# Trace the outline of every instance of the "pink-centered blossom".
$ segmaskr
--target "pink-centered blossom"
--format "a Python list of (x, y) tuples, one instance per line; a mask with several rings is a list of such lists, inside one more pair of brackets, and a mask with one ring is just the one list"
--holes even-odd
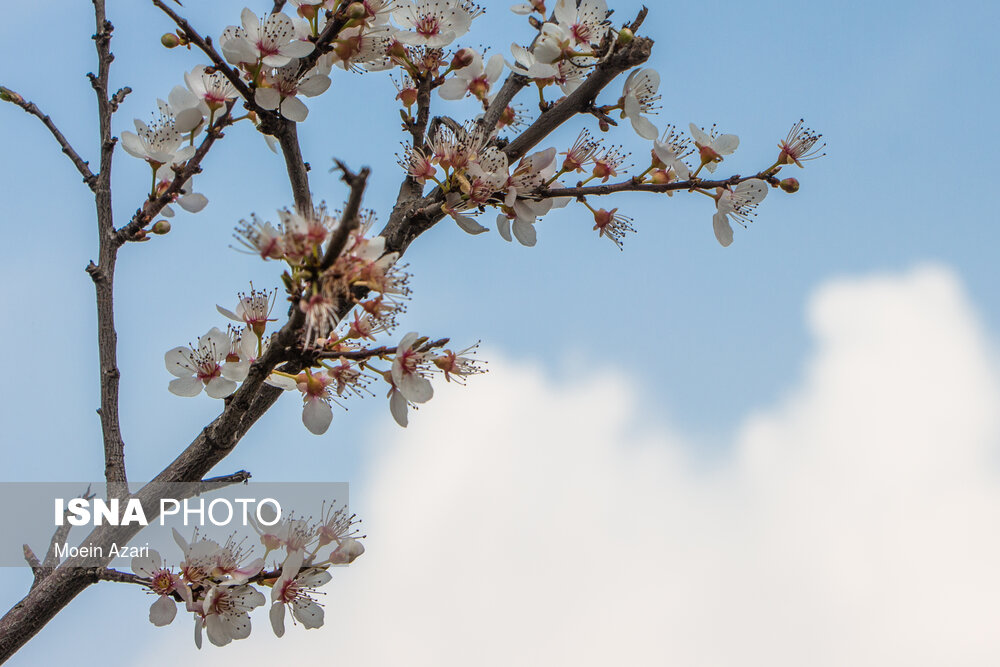
[(469, 0), (401, 0), (392, 12), (392, 19), (402, 28), (394, 35), (399, 42), (412, 46), (443, 47), (465, 34), (469, 29), (474, 18), (482, 13), (482, 9)]
[(634, 69), (625, 80), (622, 95), (622, 116), (629, 119), (633, 128), (640, 137), (650, 140), (656, 139), (659, 133), (656, 127), (643, 115), (656, 109), (655, 102), (661, 98), (657, 93), (660, 80), (659, 74), (652, 68)]
[(299, 58), (310, 54), (315, 48), (314, 44), (306, 39), (310, 31), (307, 24), (303, 21), (296, 22), (281, 12), (270, 14), (262, 20), (249, 8), (245, 8), (241, 14), (242, 27), (229, 26), (224, 33), (220, 41), (223, 54), (230, 63), (237, 64), (252, 64), (260, 63), (267, 67), (281, 67), (288, 64), (294, 58)]
[(176, 395), (189, 397), (198, 395), (203, 389), (211, 398), (223, 398), (233, 393), (238, 383), (245, 379), (246, 373), (237, 367), (225, 367), (230, 347), (230, 337), (218, 328), (214, 327), (200, 338), (196, 349), (179, 346), (168, 351), (164, 357), (167, 370), (176, 378), (169, 383), (168, 389)]
[(718, 242), (725, 248), (733, 242), (733, 231), (729, 220), (733, 220), (745, 227), (752, 221), (757, 205), (767, 196), (768, 186), (764, 181), (759, 179), (750, 179), (740, 183), (731, 189), (719, 189), (716, 196), (717, 210), (713, 217), (713, 229)]
[(287, 557), (283, 565), (281, 575), (272, 587), (271, 596), (272, 605), (269, 614), (272, 628), (276, 636), (282, 637), (285, 630), (284, 626), (286, 607), (290, 607), (292, 618), (307, 629), (314, 629), (322, 626), (324, 621), (324, 610), (314, 598), (315, 589), (329, 582), (333, 578), (327, 570), (316, 568), (301, 569), (303, 564), (303, 556), (301, 552), (294, 552)]

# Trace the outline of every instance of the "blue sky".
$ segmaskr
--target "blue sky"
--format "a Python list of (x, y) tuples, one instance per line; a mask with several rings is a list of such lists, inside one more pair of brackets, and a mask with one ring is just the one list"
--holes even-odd
[[(712, 125), (741, 136), (740, 150), (720, 167), (722, 173), (749, 173), (773, 163), (777, 144), (798, 117), (825, 136), (828, 156), (792, 173), (803, 185), (795, 196), (771, 191), (750, 230), (737, 229), (734, 245), (721, 249), (711, 233), (712, 204), (702, 196), (622, 195), (613, 204), (635, 219), (638, 233), (626, 239), (623, 253), (595, 234), (585, 210), (573, 205), (540, 221), (536, 248), (507, 244), (494, 232), (471, 238), (447, 219), (420, 239), (407, 254), (415, 294), (400, 330), (452, 337), (460, 346), (479, 340), (505, 359), (538, 369), (554, 382), (568, 383), (610, 369), (630, 379), (637, 413), (670, 421), (696, 459), (724, 460), (745, 417), (772, 405), (800, 382), (819, 344), (806, 325), (806, 305), (819, 286), (843, 277), (901, 273), (931, 261), (949, 269), (961, 284), (990, 341), (1000, 329), (995, 252), (987, 232), (997, 219), (990, 194), (1000, 60), (992, 29), (1000, 20), (996, 3), (971, 2), (673, 3), (652, 6), (643, 31), (657, 41), (649, 64), (661, 73), (662, 108), (654, 123)], [(9, 158), (3, 161), (5, 250), (0, 275), (10, 285), (2, 300), (11, 322), (5, 332), (9, 385), (0, 412), (6, 427), (4, 480), (86, 480), (101, 476), (92, 286), (82, 268), (97, 251), (90, 194), (39, 123), (9, 105), (0, 110), (0, 131)], [(117, 271), (123, 426), (133, 480), (154, 475), (219, 409), (209, 398), (179, 399), (168, 394), (161, 353), (223, 323), (214, 304), (234, 305), (236, 291), (277, 284), (278, 267), (229, 250), (233, 225), (253, 212), (266, 217), (291, 201), (281, 161), (248, 126), (231, 128), (195, 182), (211, 203), (198, 215), (179, 214), (170, 235), (123, 249)], [(58, 2), (44, 12), (26, 4), (11, 6), (0, 31), (7, 63), (0, 82), (39, 104), (95, 164), (93, 95), (83, 74), (95, 67), (87, 3)], [(401, 174), (394, 157), (402, 137), (388, 76), (338, 73), (328, 94), (308, 101), (310, 116), (300, 131), (316, 197), (338, 206), (345, 192), (328, 167), (332, 156), (374, 170), (366, 202), (385, 220)], [(296, 400), (283, 400), (248, 436), (219, 472), (246, 468), (266, 480), (345, 480), (358, 484), (378, 464), (376, 436), (391, 419), (381, 394), (337, 413), (330, 433), (318, 439), (301, 428)], [(202, 61), (197, 54), (158, 46), (169, 21), (145, 2), (111, 3), (108, 14), (116, 26), (112, 83), (134, 89), (116, 118), (115, 132), (130, 129), (132, 117), (146, 118), (187, 69)], [(50, 641), (68, 631), (91, 651), (102, 644), (99, 630), (87, 635), (93, 604), (133, 630), (131, 614), (100, 605), (131, 599), (120, 592), (89, 592), (11, 664), (30, 664), (62, 654)], [(490, 1), (466, 43), (507, 52), (509, 42), (529, 40), (529, 29), (501, 3)], [(148, 177), (146, 167), (120, 150), (115, 157), (115, 211), (120, 225), (141, 202)], [(193, 23), (214, 36), (239, 19), (240, 4), (190, 1), (183, 10)], [(642, 161), (648, 147), (625, 125), (609, 134)], [(24, 590), (25, 574), (9, 570), (0, 586), (4, 600), (13, 603)], [(640, 3), (616, 2), (616, 23), (634, 15)], [(475, 108), (436, 101), (437, 110), (463, 117)], [(565, 150), (579, 125), (545, 143)], [(141, 626), (138, 642), (152, 641), (152, 629)], [(433, 401), (412, 419), (436, 409)]]

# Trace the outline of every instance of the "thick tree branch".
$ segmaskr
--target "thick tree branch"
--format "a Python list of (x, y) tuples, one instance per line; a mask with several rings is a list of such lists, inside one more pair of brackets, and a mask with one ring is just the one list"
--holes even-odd
[(0, 100), (11, 102), (21, 108), (26, 112), (38, 118), (50, 132), (62, 148), (62, 152), (67, 155), (90, 189), (96, 192), (97, 182), (97, 176), (91, 172), (88, 161), (83, 160), (48, 115), (44, 114), (35, 103), (25, 100), (20, 94), (0, 85)]
[(313, 209), (308, 177), (309, 165), (303, 159), (297, 135), (297, 128), (295, 122), (282, 119), (278, 122), (280, 128), (276, 135), (283, 154), (296, 208), (303, 214), (310, 213)]
[(525, 77), (517, 74), (511, 73), (505, 80), (503, 85), (490, 104), (479, 123), (488, 133), (492, 133), (496, 128), (501, 116), (516, 95), (528, 84), (529, 80)]
[(97, 301), (98, 342), (100, 366), (100, 409), (105, 459), (105, 476), (110, 497), (124, 497), (128, 492), (124, 456), (124, 444), (119, 423), (119, 388), (120, 372), (117, 365), (117, 336), (115, 328), (113, 303), (114, 277), (117, 247), (114, 242), (114, 226), (111, 196), (111, 173), (113, 153), (116, 141), (112, 135), (111, 124), (113, 109), (108, 90), (110, 65), (114, 58), (110, 50), (110, 41), (113, 27), (106, 17), (104, 0), (93, 0), (96, 25), (95, 43), (98, 57), (98, 73), (88, 75), (97, 97), (101, 149), (100, 154), (100, 168), (95, 186), (95, 197), (98, 233), (98, 263), (88, 265), (87, 270), (94, 282)]

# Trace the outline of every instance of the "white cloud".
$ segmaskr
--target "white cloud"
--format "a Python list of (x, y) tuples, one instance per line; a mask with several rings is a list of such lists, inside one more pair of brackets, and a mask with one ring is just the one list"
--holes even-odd
[(698, 461), (695, 445), (638, 407), (650, 405), (641, 388), (611, 368), (556, 384), (540, 369), (490, 357), (491, 372), (463, 390), (442, 389), (405, 432), (390, 430), (371, 467), (371, 478), (353, 486), (363, 497), (368, 553), (329, 586), (327, 628), (308, 632), (293, 627), (282, 641), (265, 640), (266, 618), (259, 616), (257, 637), (212, 654), (218, 664), (263, 664), (279, 655), (332, 664), (434, 666), (665, 664), (687, 666), (987, 665), (1000, 656), (1000, 476), (998, 472), (1000, 383), (989, 344), (954, 275), (941, 267), (925, 267), (909, 273), (834, 282), (817, 291), (807, 310), (816, 345), (800, 382), (780, 404), (745, 418), (721, 463)]

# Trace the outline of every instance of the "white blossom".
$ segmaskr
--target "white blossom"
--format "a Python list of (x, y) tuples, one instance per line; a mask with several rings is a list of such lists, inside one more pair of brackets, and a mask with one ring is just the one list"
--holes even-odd
[(720, 189), (717, 195), (717, 210), (713, 217), (713, 227), (716, 238), (723, 247), (729, 246), (733, 240), (733, 231), (730, 223), (730, 219), (734, 220), (745, 227), (751, 221), (756, 207), (767, 196), (768, 186), (764, 181), (759, 179), (749, 179), (738, 184), (732, 189)]

